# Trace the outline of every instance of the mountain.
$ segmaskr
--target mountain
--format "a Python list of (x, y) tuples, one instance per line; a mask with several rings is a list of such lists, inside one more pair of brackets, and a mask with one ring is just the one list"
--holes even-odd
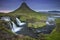
[(48, 11), (48, 12), (59, 13), (60, 13), (60, 11)]
[(13, 13), (27, 13), (36, 12), (30, 8), (24, 1), (19, 8), (12, 12)]

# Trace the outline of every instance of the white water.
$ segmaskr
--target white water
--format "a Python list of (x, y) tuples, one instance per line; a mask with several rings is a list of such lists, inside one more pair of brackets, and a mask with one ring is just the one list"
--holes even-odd
[(51, 24), (47, 21), (46, 24), (48, 25), (55, 25), (53, 23)]
[[(17, 26), (13, 21), (10, 23), (9, 24), (12, 31), (13, 33), (14, 31), (14, 33), (19, 31), (24, 27), (17, 27)], [(21, 26), (25, 24), (27, 23), (21, 23), (21, 21), (17, 18), (16, 17), (16, 21), (19, 26)], [(7, 21), (11, 21), (10, 18), (11, 17), (1, 17), (1, 20)]]
[(23, 23), (17, 18), (16, 17), (16, 21), (19, 26), (21, 26), (27, 23)]
[[(46, 22), (47, 25), (54, 25), (55, 23), (55, 18), (51, 17), (48, 17), (48, 18)], [(50, 23), (51, 22), (53, 23)]]
[(14, 32), (14, 33), (19, 31), (24, 27), (17, 27), (15, 23), (13, 21), (11, 27), (12, 32)]
[[(1, 20), (8, 21), (12, 32), (15, 34), (18, 35), (16, 32), (21, 31), (21, 30), (23, 27), (17, 27), (17, 25), (12, 20), (10, 20), (10, 17), (1, 17)], [(18, 25), (21, 26), (27, 23), (21, 23), (21, 21), (18, 18), (16, 18), (16, 21)], [(11, 21), (11, 22), (10, 22)]]
[(1, 17), (1, 20), (8, 21), (10, 21), (10, 17)]
[(60, 16), (51, 16), (50, 18), (49, 16), (46, 22), (47, 25), (54, 25), (54, 23), (50, 24), (49, 22), (52, 22), (50, 21), (55, 22), (55, 19), (60, 18)]
[(54, 16), (52, 17), (59, 18), (60, 18), (60, 16)]

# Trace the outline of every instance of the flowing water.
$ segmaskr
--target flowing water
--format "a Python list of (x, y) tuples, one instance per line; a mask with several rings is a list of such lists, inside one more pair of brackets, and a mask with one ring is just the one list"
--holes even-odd
[(55, 18), (51, 17), (48, 17), (47, 21), (46, 22), (47, 25), (54, 25), (55, 23)]
[(21, 26), (27, 23), (23, 23), (17, 18), (16, 17), (16, 21), (19, 26)]
[(12, 21), (11, 29), (12, 27), (11, 31), (12, 29), (12, 32), (16, 32), (20, 31), (23, 27), (17, 27), (15, 23)]
[(47, 25), (54, 25), (55, 23), (55, 19), (60, 18), (60, 16), (51, 16), (50, 18), (49, 16), (46, 22)]
[(17, 26), (10, 18), (11, 17), (1, 17), (1, 20), (8, 21), (12, 21), (10, 22), (9, 23), (12, 33), (13, 31), (15, 33), (19, 31), (24, 27), (21, 27), (23, 25), (27, 23), (21, 23), (21, 22), (17, 17), (16, 20), (17, 23), (20, 27)]
[(10, 21), (10, 17), (1, 17), (1, 20), (8, 21)]
[(54, 16), (52, 17), (59, 18), (60, 18), (60, 16)]

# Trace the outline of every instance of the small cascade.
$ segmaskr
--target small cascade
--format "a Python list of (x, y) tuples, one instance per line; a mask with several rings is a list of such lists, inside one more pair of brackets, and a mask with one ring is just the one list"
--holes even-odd
[(10, 21), (10, 17), (1, 17), (1, 20), (8, 21)]
[(19, 26), (21, 26), (27, 23), (23, 23), (17, 18), (16, 17), (16, 21)]
[[(16, 33), (17, 32), (20, 31), (23, 27), (17, 27), (16, 24), (12, 21), (12, 23), (10, 25), (12, 32)], [(12, 24), (12, 25), (11, 25)]]
[(46, 22), (47, 25), (54, 25), (55, 23), (55, 18), (51, 17), (48, 17), (47, 21)]
[(60, 16), (54, 16), (52, 17), (59, 18), (60, 18)]

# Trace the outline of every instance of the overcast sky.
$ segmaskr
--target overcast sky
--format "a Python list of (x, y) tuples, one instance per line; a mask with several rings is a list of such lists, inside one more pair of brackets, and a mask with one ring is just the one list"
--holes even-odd
[[(27, 0), (25, 1), (30, 8), (37, 11), (41, 11), (46, 10), (44, 11), (49, 10), (60, 10), (60, 0)], [(0, 0), (0, 12), (3, 11), (1, 12), (6, 12), (11, 11), (16, 9), (21, 5), (22, 1), (23, 0)]]

